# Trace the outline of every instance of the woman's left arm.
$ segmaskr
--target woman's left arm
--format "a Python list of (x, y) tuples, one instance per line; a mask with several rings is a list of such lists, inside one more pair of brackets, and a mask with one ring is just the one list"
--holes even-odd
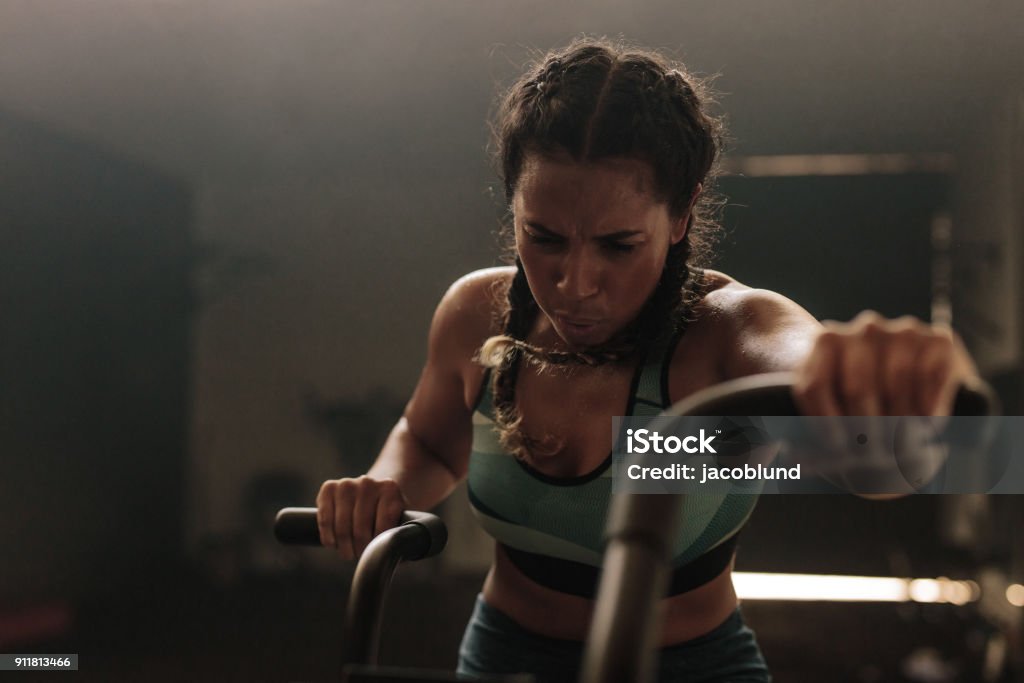
[(909, 415), (942, 416), (949, 414), (960, 385), (972, 385), (979, 381), (977, 369), (957, 334), (947, 326), (929, 324), (909, 316), (889, 320), (872, 311), (864, 311), (849, 323), (827, 322), (820, 324), (806, 311), (787, 298), (770, 291), (744, 288), (729, 295), (726, 301), (734, 337), (725, 361), (725, 372), (729, 377), (784, 370), (796, 372), (794, 399), (804, 415)]

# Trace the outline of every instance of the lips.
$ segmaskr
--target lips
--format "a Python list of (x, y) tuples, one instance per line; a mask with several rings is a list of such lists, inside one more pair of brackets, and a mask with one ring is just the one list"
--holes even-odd
[(571, 345), (582, 347), (589, 346), (599, 343), (603, 338), (603, 327), (600, 319), (567, 317), (556, 315), (555, 319), (559, 329), (560, 336)]
[(595, 318), (575, 317), (556, 314), (556, 317), (560, 323), (568, 326), (585, 328), (594, 326), (601, 321)]

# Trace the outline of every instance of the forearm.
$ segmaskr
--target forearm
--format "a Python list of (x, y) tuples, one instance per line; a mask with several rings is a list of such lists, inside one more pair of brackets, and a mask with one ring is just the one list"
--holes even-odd
[(398, 485), (410, 509), (417, 510), (430, 510), (448, 496), (460, 481), (461, 476), (454, 472), (442, 458), (422, 442), (409, 428), (407, 421), (403, 416), (398, 422), (389, 435), (376, 461), (366, 475), (375, 479), (393, 479)]

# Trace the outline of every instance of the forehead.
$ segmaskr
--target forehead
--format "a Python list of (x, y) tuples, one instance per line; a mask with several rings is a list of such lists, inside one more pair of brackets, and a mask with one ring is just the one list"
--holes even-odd
[(593, 214), (598, 215), (633, 216), (668, 207), (653, 195), (654, 171), (648, 163), (634, 159), (616, 158), (586, 163), (577, 162), (568, 158), (553, 158), (532, 153), (525, 160), (514, 198), (514, 209), (530, 213), (568, 213), (578, 216)]

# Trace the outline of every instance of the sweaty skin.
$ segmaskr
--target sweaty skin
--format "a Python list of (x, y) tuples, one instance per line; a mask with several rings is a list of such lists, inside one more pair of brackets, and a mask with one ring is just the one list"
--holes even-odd
[[(669, 398), (674, 402), (721, 381), (764, 372), (795, 371), (797, 380), (794, 396), (802, 412), (809, 415), (948, 415), (957, 386), (978, 379), (973, 363), (952, 331), (908, 318), (888, 320), (868, 311), (849, 323), (819, 323), (801, 307), (777, 293), (745, 286), (719, 271), (706, 271), (706, 294), (693, 311), (693, 319), (673, 353), (669, 370)], [(548, 349), (579, 348), (601, 343), (634, 319), (655, 288), (670, 245), (685, 237), (688, 216), (670, 217), (666, 204), (650, 194), (652, 170), (640, 161), (616, 160), (584, 165), (567, 160), (528, 156), (513, 202), (517, 251), (539, 310), (526, 341)], [(411, 400), (370, 471), (364, 477), (325, 481), (316, 500), (322, 543), (336, 547), (342, 558), (357, 557), (374, 535), (396, 524), (402, 509), (431, 509), (467, 475), (472, 431), (471, 415), (485, 372), (472, 358), (486, 338), (501, 333), (496, 321), (514, 268), (493, 268), (472, 273), (453, 283), (436, 310), (430, 331), (427, 360)], [(570, 373), (538, 371), (532, 364), (521, 363), (515, 396), (528, 436), (556, 435), (562, 447), (553, 454), (533, 457), (532, 466), (548, 475), (579, 476), (596, 468), (611, 450), (610, 417), (624, 414), (635, 367), (625, 362), (576, 368)], [(554, 638), (585, 640), (594, 601), (541, 587), (523, 575), (498, 548), (484, 587), (484, 599), (527, 629)], [(729, 568), (700, 588), (662, 600), (660, 645), (678, 643), (707, 633), (725, 620), (737, 605)]]
[[(634, 368), (628, 366), (580, 370), (567, 377), (561, 373), (543, 375), (522, 369), (517, 386), (517, 404), (529, 430), (559, 429), (558, 434), (569, 436), (564, 452), (532, 464), (544, 473), (560, 476), (577, 476), (595, 469), (611, 451), (610, 417), (623, 414)], [(711, 290), (673, 353), (670, 369), (670, 399), (674, 401), (735, 376), (729, 372), (768, 351), (757, 348), (753, 339), (741, 345), (745, 350), (746, 358), (733, 359), (722, 351), (734, 346), (735, 339), (727, 339), (734, 331), (727, 323), (739, 315), (750, 314), (737, 306), (757, 306), (756, 298), (765, 297), (772, 301), (776, 296), (746, 288), (720, 272), (708, 271)], [(483, 599), (529, 629), (553, 638), (582, 640), (586, 637), (594, 601), (541, 587), (521, 574), (500, 549), (496, 547), (494, 564), (484, 584)], [(723, 622), (736, 607), (737, 600), (731, 581), (732, 564), (717, 577), (699, 588), (662, 601), (661, 646), (686, 641), (708, 632)], [(793, 317), (792, 326), (803, 326), (804, 340), (795, 339), (806, 354), (819, 324), (793, 304), (787, 314)], [(774, 356), (776, 362), (764, 365), (758, 371), (790, 369), (789, 358)], [(546, 323), (539, 320), (529, 338), (543, 335)], [(566, 405), (580, 405), (580, 409), (567, 416)], [(796, 356), (801, 350), (793, 346), (788, 351)], [(512, 270), (499, 275), (510, 279)]]

